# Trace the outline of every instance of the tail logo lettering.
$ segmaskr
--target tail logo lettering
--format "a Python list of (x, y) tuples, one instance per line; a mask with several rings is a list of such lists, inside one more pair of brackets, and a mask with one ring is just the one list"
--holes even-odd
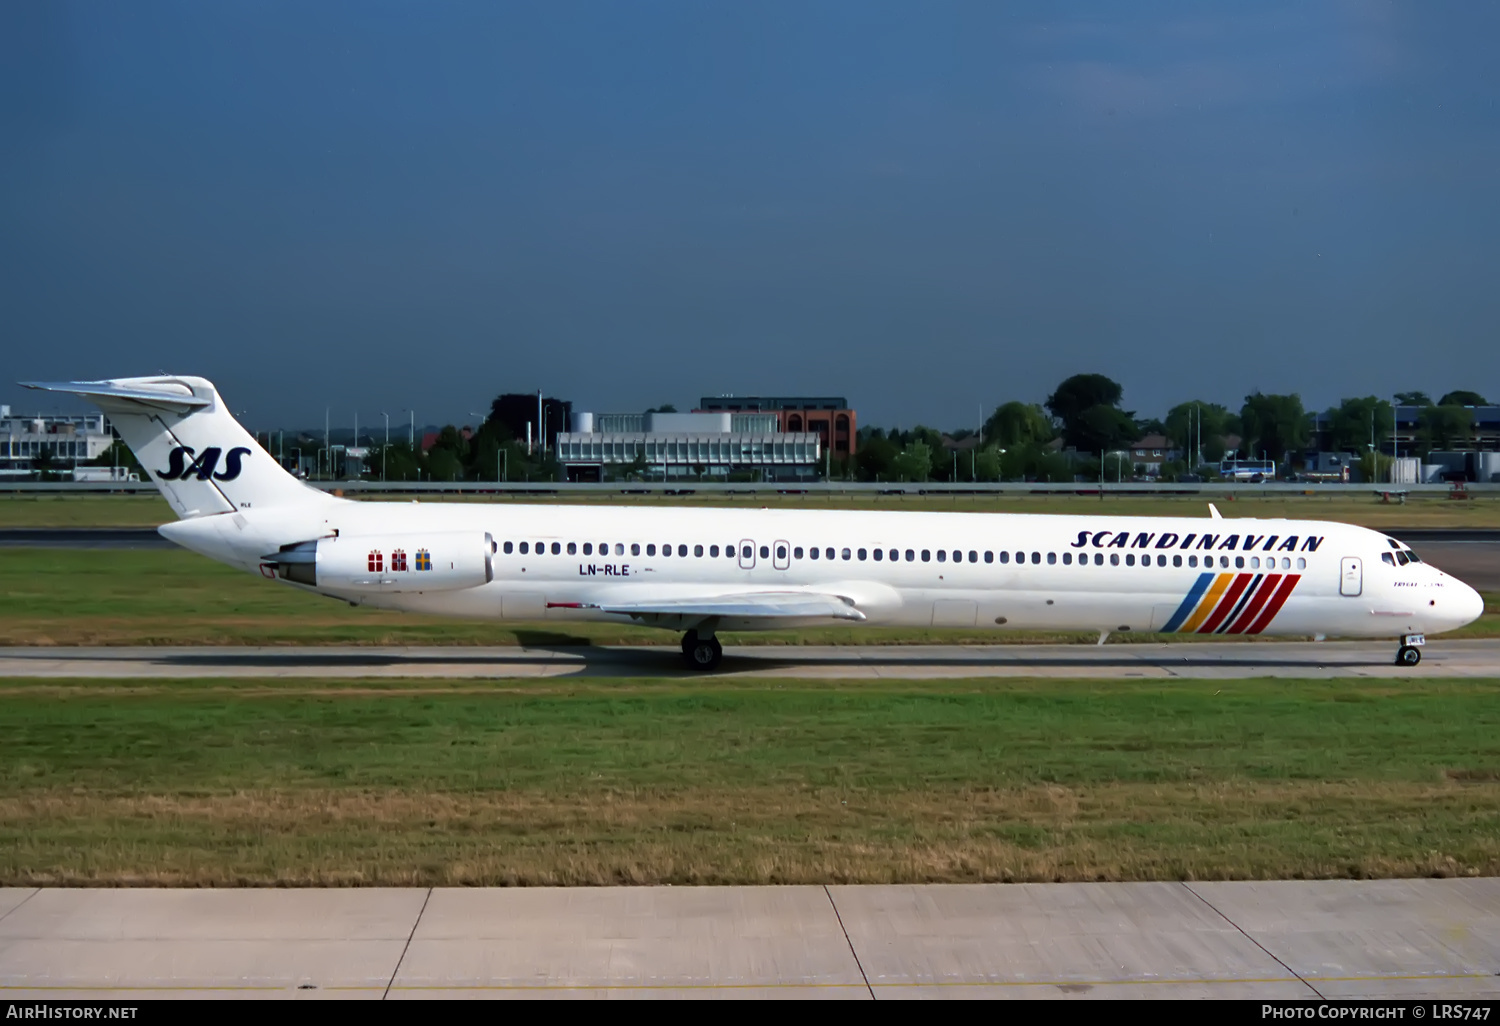
[[(248, 447), (233, 447), (225, 455), (219, 447), (206, 447), (201, 454), (195, 454), (195, 449), (187, 446), (179, 446), (172, 449), (169, 455), (169, 468), (155, 472), (162, 481), (195, 480), (203, 480), (232, 481), (241, 475), (243, 457), (252, 453)], [(220, 473), (217, 468), (222, 454), (224, 458), (225, 469)]]

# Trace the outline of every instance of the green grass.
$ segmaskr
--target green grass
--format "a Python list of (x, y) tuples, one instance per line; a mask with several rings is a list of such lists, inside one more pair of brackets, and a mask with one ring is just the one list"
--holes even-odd
[[(644, 627), (582, 623), (498, 623), (441, 619), (354, 607), (236, 571), (186, 551), (0, 549), (0, 645), (236, 645), (240, 644), (493, 645), (523, 644), (544, 645), (667, 644), (676, 639), (673, 633)], [(728, 644), (963, 644), (1093, 640), (1093, 635), (1062, 632), (1027, 632), (971, 629), (822, 627), (801, 630), (722, 635)], [(1487, 615), (1451, 637), (1500, 637), (1500, 597), (1490, 596)], [(1131, 635), (1132, 640), (1164, 640), (1161, 636)]]
[(1495, 874), (1500, 865), (1500, 680), (1122, 682), (1003, 680), (859, 685), (794, 681), (552, 681), (537, 682), (278, 681), (8, 682), (0, 699), (0, 884), (170, 883), (174, 884), (719, 883), (1242, 878)]
[[(919, 510), (1156, 516), (1205, 516), (1208, 501), (1218, 503), (1226, 516), (1305, 518), (1353, 523), (1371, 527), (1500, 527), (1500, 495), (1484, 493), (1462, 502), (1448, 500), (1444, 494), (1413, 496), (1407, 504), (1381, 502), (1372, 491), (1367, 494), (1281, 493), (1187, 496), (992, 496), (884, 495), (861, 493), (842, 495), (778, 495), (773, 493), (684, 496), (561, 495), (553, 496), (420, 496), (422, 501), (465, 502), (667, 505), (698, 507)], [(105, 527), (154, 526), (175, 518), (164, 501), (156, 496), (38, 494), (0, 494), (0, 527)]]
[[(441, 619), (359, 608), (234, 570), (183, 550), (84, 550), (0, 549), (0, 645), (237, 645), (241, 644), (488, 645), (532, 644), (539, 645), (670, 644), (677, 635), (651, 628), (589, 623), (498, 623)], [(1095, 634), (928, 628), (872, 628), (852, 626), (722, 635), (727, 644), (941, 644), (1093, 641)], [(1445, 637), (1500, 637), (1500, 596), (1487, 596), (1487, 612), (1478, 622)], [(1196, 636), (1135, 635), (1115, 636), (1117, 640), (1204, 640)]]

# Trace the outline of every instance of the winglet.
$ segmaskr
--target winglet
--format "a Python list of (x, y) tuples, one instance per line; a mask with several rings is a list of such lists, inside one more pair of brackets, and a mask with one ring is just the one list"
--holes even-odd
[(1221, 514), (1213, 503), (1208, 503), (1212, 519), (1223, 519)]

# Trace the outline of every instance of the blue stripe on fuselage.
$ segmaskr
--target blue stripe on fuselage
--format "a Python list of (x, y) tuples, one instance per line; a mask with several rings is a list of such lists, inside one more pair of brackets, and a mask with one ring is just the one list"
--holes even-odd
[(1190, 615), (1202, 597), (1215, 575), (1211, 573), (1205, 573), (1200, 575), (1184, 601), (1168, 622), (1161, 628), (1162, 632), (1175, 632)]

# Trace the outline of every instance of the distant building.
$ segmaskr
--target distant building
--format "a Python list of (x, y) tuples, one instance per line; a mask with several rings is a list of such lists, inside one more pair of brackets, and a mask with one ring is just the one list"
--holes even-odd
[(1161, 434), (1149, 434), (1133, 442), (1129, 450), (1131, 465), (1144, 467), (1146, 476), (1151, 477), (1159, 476), (1163, 463), (1182, 458), (1180, 453), (1167, 437)]
[(556, 435), (557, 457), (571, 480), (601, 480), (634, 466), (655, 479), (691, 479), (749, 474), (768, 481), (802, 481), (815, 479), (821, 470), (822, 446), (817, 433), (780, 431), (779, 418), (770, 414), (696, 411), (692, 413), (598, 414), (582, 412), (573, 415), (573, 431)]
[(816, 433), (835, 458), (844, 458), (855, 454), (857, 439), (857, 423), (855, 414), (844, 397), (773, 397), (725, 395), (701, 398), (698, 412), (771, 413), (777, 416), (781, 431), (789, 433), (805, 432)]
[(103, 414), (13, 416), (9, 406), (0, 405), (0, 475), (11, 477), (30, 476), (34, 471), (34, 461), (39, 458), (50, 459), (55, 469), (70, 470), (74, 465), (96, 459), (108, 450), (115, 437)]

